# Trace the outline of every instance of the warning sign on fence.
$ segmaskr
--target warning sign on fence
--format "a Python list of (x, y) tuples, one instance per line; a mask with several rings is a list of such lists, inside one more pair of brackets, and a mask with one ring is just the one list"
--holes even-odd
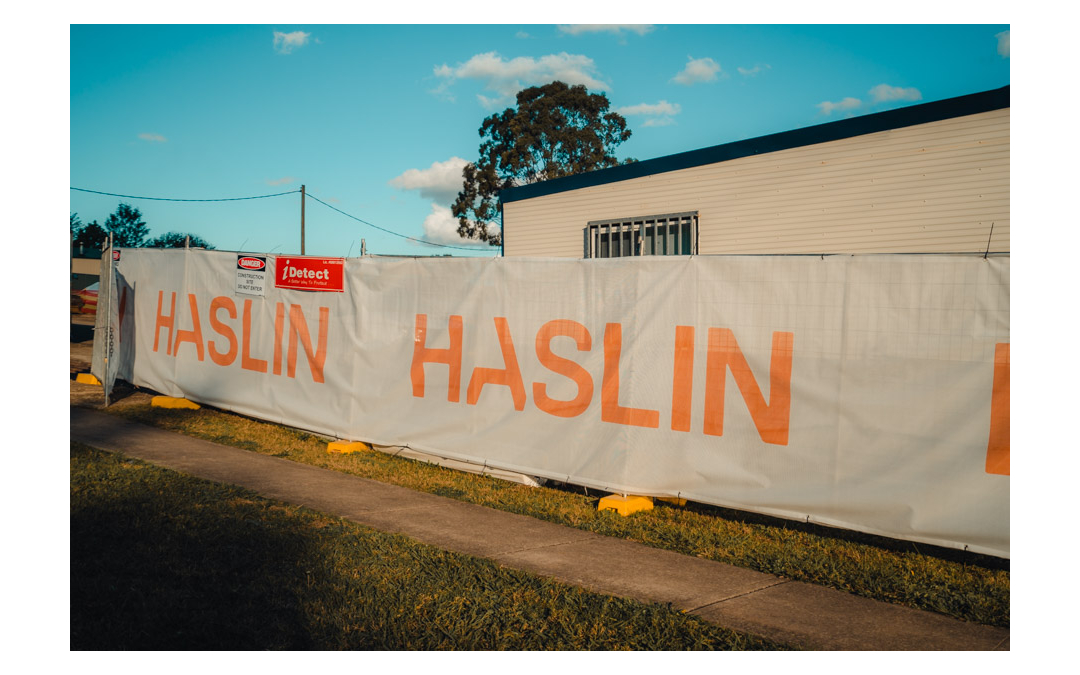
[(343, 292), (344, 266), (345, 258), (284, 257), (277, 259), (277, 269), (275, 277), (275, 287), (298, 290)]
[(266, 257), (242, 255), (237, 255), (236, 268), (236, 293), (241, 294), (260, 296), (265, 296), (265, 285), (267, 266)]

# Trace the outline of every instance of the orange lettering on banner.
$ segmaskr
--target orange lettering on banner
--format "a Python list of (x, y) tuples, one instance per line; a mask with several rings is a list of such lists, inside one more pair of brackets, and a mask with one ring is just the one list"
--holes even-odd
[(190, 342), (195, 345), (197, 352), (197, 358), (200, 362), (204, 360), (204, 353), (203, 340), (198, 312), (196, 297), (194, 294), (188, 294), (190, 312), (193, 323), (193, 330), (176, 330), (175, 347), (173, 351), (173, 356), (177, 355), (180, 345), (185, 342)]
[(159, 341), (160, 329), (164, 327), (168, 329), (168, 337), (166, 354), (169, 355), (173, 354), (172, 346), (175, 315), (176, 293), (171, 292), (171, 304), (168, 316), (162, 314), (163, 291), (159, 290), (159, 294), (156, 314), (153, 351), (157, 352), (159, 348)]
[(319, 307), (319, 328), (317, 349), (313, 350), (310, 336), (302, 310), (299, 305), (291, 304), (289, 314), (289, 336), (287, 373), (288, 377), (295, 377), (297, 353), (297, 337), (303, 346), (309, 365), (314, 383), (324, 383), (324, 369), (327, 347), (329, 319), (329, 307)]
[(232, 328), (218, 320), (216, 314), (219, 309), (225, 309), (231, 319), (236, 319), (236, 308), (233, 299), (219, 295), (212, 300), (209, 311), (209, 319), (212, 329), (228, 340), (229, 348), (226, 353), (221, 353), (215, 348), (215, 341), (208, 342), (208, 349), (211, 360), (219, 366), (229, 366), (235, 359), (238, 352), (238, 343), (234, 332)]
[(281, 369), (283, 342), (284, 320), (284, 304), (280, 302), (276, 303), (275, 318), (275, 332), (273, 356), (273, 364), (272, 371), (274, 375), (281, 375)]
[(671, 430), (690, 432), (694, 357), (694, 327), (686, 326), (677, 326), (676, 330), (674, 354), (674, 371), (672, 389), (672, 407)]
[(267, 360), (252, 358), (250, 354), (251, 322), (251, 313), (252, 301), (245, 298), (242, 319), (242, 341), (241, 368), (252, 371), (266, 373), (267, 371)]
[(786, 446), (788, 442), (790, 415), (790, 384), (793, 349), (793, 334), (789, 332), (773, 332), (769, 379), (770, 383), (770, 402), (766, 402), (744, 356), (738, 346), (731, 330), (710, 328), (708, 335), (708, 352), (706, 370), (705, 414), (704, 433), (721, 437), (723, 432), (726, 371), (729, 367), (763, 442)]
[(1010, 343), (997, 343), (995, 349), (994, 370), (991, 403), (990, 429), (985, 469), (987, 473), (1010, 476)]
[(476, 405), (484, 385), (491, 384), (507, 386), (510, 390), (513, 400), (515, 410), (523, 411), (526, 403), (526, 394), (512, 339), (506, 318), (502, 317), (493, 317), (505, 367), (504, 369), (482, 368), (474, 368), (467, 390), (467, 404)]
[(535, 342), (535, 349), (538, 359), (543, 366), (556, 373), (564, 376), (576, 383), (578, 392), (575, 398), (569, 401), (556, 400), (547, 396), (545, 383), (533, 382), (534, 402), (538, 409), (551, 415), (568, 418), (582, 414), (591, 404), (594, 388), (592, 378), (587, 370), (574, 361), (556, 355), (551, 351), (550, 342), (556, 336), (570, 337), (575, 341), (578, 351), (590, 351), (592, 344), (591, 336), (585, 326), (572, 320), (555, 320), (545, 323), (538, 331)]
[(463, 323), (461, 316), (453, 315), (449, 317), (448, 331), (450, 340), (450, 348), (440, 349), (426, 347), (427, 314), (417, 314), (415, 318), (414, 351), (410, 372), (413, 393), (414, 397), (424, 398), (425, 380), (424, 363), (440, 363), (449, 366), (448, 383), (448, 402), (460, 402), (460, 391)]
[(619, 406), (620, 382), (619, 366), (621, 355), (621, 323), (608, 323), (605, 328), (604, 341), (604, 369), (601, 394), (601, 421), (651, 428), (659, 428), (659, 411)]

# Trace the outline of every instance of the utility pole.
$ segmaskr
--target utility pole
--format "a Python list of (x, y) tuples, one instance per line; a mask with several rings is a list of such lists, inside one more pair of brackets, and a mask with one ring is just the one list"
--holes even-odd
[(362, 237), (361, 242), (361, 257), (366, 256), (366, 242)]
[(301, 192), (301, 255), (305, 255), (305, 211), (306, 189), (305, 185), (301, 185), (300, 194)]

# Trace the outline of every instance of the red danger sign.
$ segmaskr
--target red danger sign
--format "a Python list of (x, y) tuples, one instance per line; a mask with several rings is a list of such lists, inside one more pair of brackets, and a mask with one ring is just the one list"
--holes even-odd
[(314, 291), (343, 292), (344, 258), (286, 257), (280, 257), (276, 259), (277, 265), (275, 272), (275, 287), (288, 289)]

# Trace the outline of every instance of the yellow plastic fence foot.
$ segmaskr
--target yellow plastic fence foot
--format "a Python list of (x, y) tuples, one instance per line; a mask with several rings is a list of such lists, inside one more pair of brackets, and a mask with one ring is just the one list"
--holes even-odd
[(616, 510), (621, 516), (626, 516), (639, 511), (653, 510), (654, 506), (652, 498), (643, 496), (623, 495), (614, 494), (600, 499), (598, 506), (598, 510)]
[(661, 501), (666, 503), (670, 503), (679, 506), (684, 506), (687, 504), (687, 500), (683, 498), (671, 497), (657, 497), (656, 500)]
[(95, 385), (101, 385), (101, 382), (93, 374), (87, 373), (79, 373), (76, 377), (76, 383)]
[(327, 451), (329, 453), (349, 454), (355, 452), (369, 450), (371, 446), (366, 443), (358, 441), (333, 441), (328, 444)]
[(180, 398), (165, 396), (154, 396), (151, 401), (152, 407), (157, 407), (175, 409), (190, 409), (195, 410), (200, 409), (200, 405), (184, 398)]

